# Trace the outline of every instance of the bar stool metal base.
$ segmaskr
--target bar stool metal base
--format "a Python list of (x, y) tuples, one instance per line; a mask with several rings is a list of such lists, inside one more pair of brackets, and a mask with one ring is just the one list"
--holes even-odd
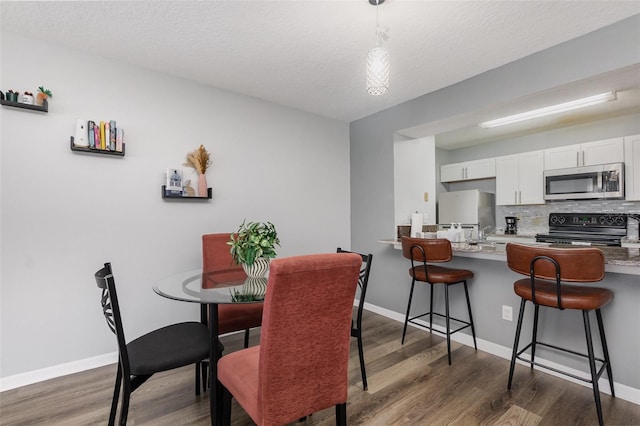
[[(615, 397), (611, 365), (604, 330), (601, 312), (599, 308), (595, 310), (603, 351), (604, 359), (595, 357), (588, 310), (582, 310), (587, 348), (587, 354), (580, 353), (569, 349), (537, 341), (537, 334), (538, 316), (540, 305), (534, 305), (534, 324), (532, 341), (522, 349), (518, 350), (520, 336), (526, 303), (526, 299), (522, 299), (521, 303), (511, 361), (509, 374), (508, 389), (511, 390), (512, 383), (516, 359), (528, 363), (532, 369), (534, 365), (584, 382), (592, 384), (598, 419), (601, 426), (604, 425), (598, 380), (606, 369), (612, 397)], [(535, 350), (538, 345), (567, 353), (588, 359), (591, 380), (573, 374), (535, 361)], [(531, 347), (531, 354), (529, 359), (521, 356)], [(602, 364), (596, 371), (596, 361)]]
[[(404, 344), (408, 322), (421, 328), (444, 335), (447, 341), (448, 363), (451, 366), (451, 348), (450, 335), (467, 328), (471, 328), (475, 351), (477, 347), (475, 332), (471, 310), (469, 294), (468, 293), (467, 280), (456, 283), (448, 284), (443, 283), (445, 290), (445, 315), (433, 311), (433, 291), (434, 285), (441, 285), (437, 284), (426, 283), (430, 286), (430, 311), (413, 317), (409, 317), (415, 283), (415, 278), (412, 282), (403, 331), (401, 344)], [(457, 318), (451, 317), (449, 313), (449, 286), (453, 285), (462, 283), (464, 287), (469, 317), (469, 321), (462, 320)], [(433, 328), (433, 317), (434, 315), (445, 319), (445, 331), (438, 330)], [(415, 321), (415, 320), (426, 316), (429, 315), (429, 325), (426, 326)], [(450, 320), (462, 324), (462, 326), (454, 330), (451, 330)]]

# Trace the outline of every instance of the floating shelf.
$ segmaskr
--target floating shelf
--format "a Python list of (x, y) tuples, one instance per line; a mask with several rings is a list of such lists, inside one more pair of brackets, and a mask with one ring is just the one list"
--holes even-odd
[(87, 147), (79, 147), (74, 145), (74, 137), (70, 137), (70, 147), (72, 151), (92, 154), (96, 154), (113, 156), (117, 156), (124, 157), (125, 155), (125, 143), (122, 144), (122, 152), (105, 150), (98, 149)]
[(178, 196), (166, 195), (166, 186), (162, 184), (162, 198), (168, 200), (205, 200), (212, 199), (212, 188), (207, 188), (208, 195), (206, 197), (196, 196)]
[(14, 102), (6, 100), (0, 100), (0, 104), (4, 106), (30, 110), (48, 113), (48, 102), (45, 98), (42, 105), (26, 104), (18, 102)]

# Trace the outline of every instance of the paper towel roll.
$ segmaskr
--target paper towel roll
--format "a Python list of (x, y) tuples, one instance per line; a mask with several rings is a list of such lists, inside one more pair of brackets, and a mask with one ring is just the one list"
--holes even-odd
[(413, 237), (422, 237), (423, 221), (424, 217), (423, 214), (419, 213), (413, 213), (411, 219), (411, 232), (410, 236)]

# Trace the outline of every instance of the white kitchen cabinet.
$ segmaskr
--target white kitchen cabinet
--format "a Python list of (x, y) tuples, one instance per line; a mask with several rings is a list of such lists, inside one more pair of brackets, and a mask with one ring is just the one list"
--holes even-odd
[(584, 166), (623, 162), (624, 160), (624, 149), (623, 138), (613, 138), (611, 139), (558, 147), (544, 150), (544, 165), (546, 170)]
[(451, 182), (469, 180), (488, 178), (496, 177), (495, 164), (495, 158), (487, 158), (489, 159), (476, 160), (459, 163), (449, 164), (441, 166), (441, 171), (440, 178), (441, 182)]
[(544, 204), (544, 185), (543, 181), (544, 159), (544, 151), (533, 151), (519, 154), (499, 157), (495, 158), (496, 164), (496, 205), (513, 205)]
[(625, 200), (640, 201), (640, 134), (631, 136), (624, 137), (625, 167)]

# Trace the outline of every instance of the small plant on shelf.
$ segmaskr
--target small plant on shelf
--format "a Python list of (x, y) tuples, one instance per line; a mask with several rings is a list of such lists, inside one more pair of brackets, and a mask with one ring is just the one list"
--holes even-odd
[(37, 100), (38, 105), (42, 105), (44, 100), (49, 98), (53, 96), (51, 91), (47, 89), (46, 90), (43, 85), (38, 87)]
[(231, 239), (227, 244), (231, 246), (230, 252), (234, 261), (239, 264), (250, 266), (259, 258), (275, 258), (276, 254), (275, 247), (280, 245), (280, 243), (275, 226), (269, 222), (264, 223), (260, 222), (249, 222), (243, 221), (236, 233), (231, 235)]

